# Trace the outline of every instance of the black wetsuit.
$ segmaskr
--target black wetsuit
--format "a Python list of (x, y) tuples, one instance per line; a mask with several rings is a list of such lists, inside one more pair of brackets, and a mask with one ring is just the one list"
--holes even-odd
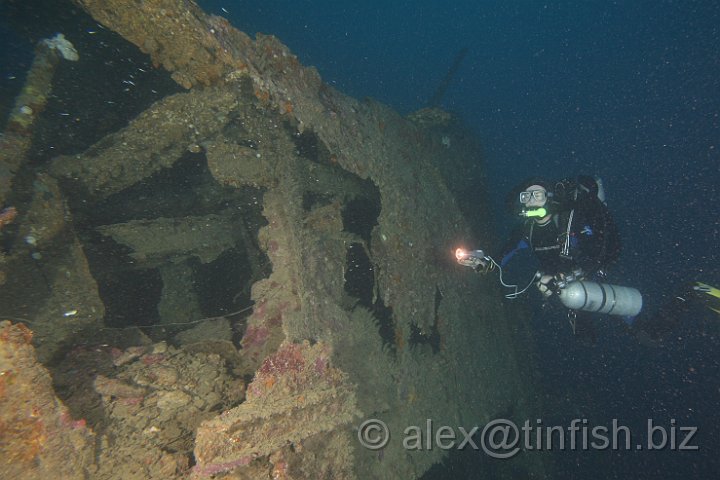
[(590, 277), (606, 267), (617, 259), (621, 248), (620, 239), (615, 223), (606, 206), (595, 196), (586, 196), (571, 203), (557, 203), (549, 206), (552, 210), (563, 208), (560, 212), (552, 215), (549, 221), (541, 224), (532, 219), (527, 221), (519, 228), (515, 230), (502, 252), (501, 265), (505, 265), (516, 252), (524, 248), (531, 248), (540, 264), (540, 269), (543, 274), (552, 275), (571, 272), (578, 268), (582, 269), (586, 277)]

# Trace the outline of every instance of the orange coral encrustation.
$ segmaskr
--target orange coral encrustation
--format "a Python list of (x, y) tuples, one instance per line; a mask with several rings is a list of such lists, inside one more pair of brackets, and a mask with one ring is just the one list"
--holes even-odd
[(17, 215), (17, 211), (15, 207), (10, 207), (3, 209), (0, 213), (0, 229), (6, 225), (13, 222)]

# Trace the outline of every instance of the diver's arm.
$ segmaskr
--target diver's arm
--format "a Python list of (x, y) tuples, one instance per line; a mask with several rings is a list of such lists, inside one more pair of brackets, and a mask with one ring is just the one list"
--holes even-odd
[(490, 256), (496, 261), (499, 266), (504, 267), (516, 253), (530, 246), (525, 234), (525, 224), (514, 229), (501, 249)]

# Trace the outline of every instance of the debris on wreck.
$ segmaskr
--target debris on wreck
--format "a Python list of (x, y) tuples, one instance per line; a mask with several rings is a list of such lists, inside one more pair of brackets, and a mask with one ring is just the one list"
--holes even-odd
[[(327, 346), (319, 343), (312, 347), (306, 342), (302, 344), (284, 343), (276, 352), (265, 359), (248, 388), (246, 402), (212, 420), (203, 422), (198, 430), (195, 442), (196, 475), (203, 476), (221, 472), (237, 465), (246, 465), (257, 458), (270, 457), (277, 452), (284, 452), (282, 456), (290, 456), (292, 451), (287, 445), (301, 445), (305, 440), (338, 430), (341, 437), (334, 440), (350, 443), (349, 432), (339, 428), (358, 416), (354, 391), (344, 373), (330, 365), (331, 351)], [(327, 464), (328, 458), (302, 458), (303, 470), (313, 472), (321, 478), (330, 478), (333, 474), (346, 478), (352, 471), (337, 471), (338, 462)]]
[(16, 99), (15, 104), (10, 114), (3, 134), (0, 138), (0, 206), (4, 205), (12, 187), (12, 182), (14, 177), (26, 161), (28, 151), (31, 145), (34, 128), (38, 117), (44, 109), (52, 90), (52, 83), (57, 66), (61, 60), (77, 61), (79, 57), (73, 45), (59, 32), (55, 37), (39, 41), (35, 47), (33, 63), (28, 73), (22, 90)]
[[(523, 368), (528, 354), (526, 330), (493, 297), (490, 283), (459, 271), (452, 261), (452, 246), (474, 229), (492, 241), (490, 215), (479, 215), (481, 224), (470, 224), (459, 208), (454, 194), (475, 187), (484, 196), (481, 167), (454, 168), (479, 155), (478, 145), (450, 116), (438, 111), (422, 112), (408, 120), (380, 103), (350, 98), (323, 83), (316, 69), (303, 66), (278, 38), (259, 34), (253, 39), (190, 2), (162, 1), (74, 0), (92, 18), (137, 47), (187, 91), (167, 95), (81, 151), (65, 151), (40, 166), (0, 167), (3, 205), (13, 205), (0, 233), (6, 246), (0, 261), (0, 317), (28, 326), (5, 326), (3, 332), (28, 332), (22, 348), (31, 352), (29, 328), (38, 358), (52, 373), (55, 392), (37, 387), (57, 408), (41, 414), (63, 417), (62, 402), (80, 425), (71, 420), (57, 428), (72, 437), (75, 454), (59, 449), (31, 417), (2, 419), (24, 427), (0, 434), (7, 455), (65, 455), (68, 479), (80, 471), (93, 478), (418, 478), (446, 454), (441, 450), (405, 452), (401, 441), (388, 443), (380, 456), (357, 443), (354, 429), (362, 418), (383, 418), (394, 432), (432, 417), (438, 424), (456, 425), (507, 410), (522, 411), (531, 406), (531, 382)], [(10, 401), (10, 377), (42, 367), (34, 360), (21, 367), (1, 366), (0, 401)], [(452, 149), (441, 139), (453, 128)], [(540, 469), (529, 460), (514, 468)]]
[(0, 472), (3, 478), (51, 478), (82, 479), (94, 463), (94, 435), (82, 417), (73, 417), (66, 406), (56, 398), (50, 374), (37, 360), (31, 343), (32, 333), (25, 325), (2, 321), (0, 325), (0, 453), (2, 457)]

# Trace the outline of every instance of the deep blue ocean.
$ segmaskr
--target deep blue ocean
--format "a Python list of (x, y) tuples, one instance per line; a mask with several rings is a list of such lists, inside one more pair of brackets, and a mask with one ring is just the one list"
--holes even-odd
[[(485, 153), (481, 160), (487, 172), (500, 237), (508, 233), (515, 221), (504, 212), (505, 194), (521, 179), (536, 174), (553, 180), (583, 173), (603, 178), (609, 207), (620, 227), (623, 243), (622, 259), (610, 274), (613, 283), (639, 288), (646, 297), (646, 309), (652, 309), (685, 282), (698, 280), (720, 287), (720, 2), (687, 0), (589, 1), (468, 0), (447, 2), (425, 0), (348, 2), (323, 0), (209, 0), (198, 2), (205, 10), (228, 18), (234, 26), (251, 35), (257, 32), (276, 35), (306, 65), (316, 66), (324, 81), (354, 98), (372, 97), (406, 114), (426, 106), (461, 49), (468, 50), (440, 105), (458, 116), (479, 138)], [(544, 424), (587, 418), (591, 424), (609, 424), (613, 419), (642, 432), (649, 421), (667, 427), (697, 427), (692, 443), (699, 449), (680, 452), (667, 447), (656, 451), (558, 451), (549, 453), (557, 478), (578, 479), (596, 478), (641, 479), (717, 478), (720, 467), (720, 315), (701, 309), (686, 317), (662, 346), (643, 345), (627, 335), (621, 321), (611, 319), (597, 324), (595, 344), (577, 340), (557, 312), (539, 311), (531, 320), (537, 339), (536, 361), (529, 366), (543, 381), (537, 394), (547, 407)], [(13, 79), (26, 69), (33, 48), (4, 29), (7, 49), (2, 53), (0, 96), (12, 91)], [(426, 479), (472, 479), (474, 461), (486, 465), (488, 461), (465, 455), (427, 472)], [(477, 199), (461, 197), (459, 201), (471, 206)]]

